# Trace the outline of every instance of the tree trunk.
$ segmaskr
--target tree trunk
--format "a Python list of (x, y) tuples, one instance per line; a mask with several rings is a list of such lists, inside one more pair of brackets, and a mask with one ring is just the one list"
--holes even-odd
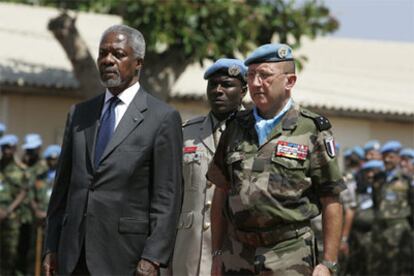
[(173, 86), (177, 80), (185, 70), (190, 63), (177, 49), (170, 49), (161, 54), (150, 52), (146, 54), (143, 67), (140, 78), (140, 83), (146, 88), (155, 96), (165, 101), (168, 100)]
[[(81, 96), (87, 98), (95, 96), (103, 91), (96, 63), (89, 51), (85, 42), (80, 35), (75, 25), (76, 19), (64, 12), (57, 17), (50, 20), (48, 27), (52, 32), (63, 48), (72, 64), (75, 76), (79, 82)], [(171, 88), (190, 63), (181, 53), (180, 49), (172, 47), (162, 53), (147, 52), (140, 78), (140, 83), (151, 93), (155, 96), (163, 100), (167, 101), (171, 92)]]
[(103, 91), (103, 87), (100, 82), (100, 78), (95, 61), (88, 49), (86, 43), (80, 35), (76, 27), (76, 17), (71, 17), (66, 12), (62, 12), (58, 17), (54, 18), (49, 21), (48, 28), (54, 35), (65, 51), (73, 67), (74, 74), (79, 83), (79, 92), (81, 97), (88, 98), (95, 96)]

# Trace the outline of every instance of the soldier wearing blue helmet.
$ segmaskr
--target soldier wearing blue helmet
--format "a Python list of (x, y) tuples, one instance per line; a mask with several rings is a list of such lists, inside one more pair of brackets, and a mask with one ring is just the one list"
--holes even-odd
[(18, 246), (21, 214), (19, 208), (27, 193), (27, 177), (25, 173), (25, 168), (21, 163), (17, 162), (15, 156), (18, 140), (17, 136), (11, 134), (7, 134), (0, 138), (0, 144), (2, 155), (0, 162), (0, 246), (1, 250), (0, 259), (0, 275), (17, 275), (16, 265)]
[(411, 252), (410, 232), (412, 228), (410, 219), (414, 210), (414, 203), (412, 199), (412, 191), (411, 180), (402, 171), (400, 167), (400, 151), (403, 147), (399, 141), (392, 140), (385, 143), (381, 149), (385, 170), (384, 172), (376, 175), (373, 185), (373, 196), (374, 202), (375, 222), (373, 228), (373, 260), (374, 260), (372, 273), (375, 275), (407, 275), (411, 274), (413, 256)]
[[(184, 196), (172, 262), (172, 275), (211, 275), (211, 264), (212, 260), (210, 218), (211, 204), (214, 188), (211, 183), (205, 179), (208, 165), (213, 156), (222, 132), (225, 128), (227, 119), (234, 115), (242, 106), (242, 100), (247, 91), (246, 78), (247, 69), (242, 61), (235, 59), (221, 58), (208, 68), (203, 76), (207, 83), (206, 95), (211, 109), (208, 115), (191, 119), (183, 124), (183, 135), (184, 141), (183, 156)], [(221, 253), (216, 251), (213, 255)]]
[(19, 256), (17, 264), (18, 270), (24, 275), (33, 273), (34, 256), (30, 253), (35, 249), (36, 225), (41, 225), (44, 219), (46, 214), (39, 205), (39, 190), (41, 190), (47, 185), (45, 184), (47, 167), (44, 161), (41, 157), (41, 149), (43, 142), (41, 136), (36, 133), (29, 133), (24, 138), (24, 142), (21, 148), (25, 151), (22, 159), (27, 168), (27, 172), (29, 176), (28, 186), (29, 185), (28, 194), (21, 206), (21, 220), (19, 246)]
[(370, 140), (372, 141), (369, 141), (365, 144), (363, 150), (364, 148), (365, 156), (365, 160), (381, 160), (381, 156), (380, 149), (381, 145), (379, 141), (375, 140)]
[[(275, 43), (263, 45), (252, 52), (245, 60), (245, 64), (248, 68), (247, 81), (250, 95), (254, 103), (253, 110), (240, 112), (228, 122), (206, 176), (216, 185), (212, 206), (212, 243), (214, 255), (213, 274), (228, 273), (247, 275), (255, 274), (284, 275), (294, 274), (307, 275), (313, 274), (326, 275), (337, 270), (336, 264), (342, 225), (342, 207), (339, 201), (339, 194), (345, 187), (337, 162), (334, 139), (328, 119), (301, 107), (293, 101), (291, 94), (297, 78), (292, 50), (288, 45)], [(322, 263), (317, 265), (313, 230), (310, 226), (310, 219), (323, 212), (323, 225), (325, 245)], [(225, 243), (227, 235), (239, 242), (239, 246), (229, 246)], [(218, 254), (223, 249), (234, 255)], [(236, 255), (240, 257), (242, 262), (230, 259)]]

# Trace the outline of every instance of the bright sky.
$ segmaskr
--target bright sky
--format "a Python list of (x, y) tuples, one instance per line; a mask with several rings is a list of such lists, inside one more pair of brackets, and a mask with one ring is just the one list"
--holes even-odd
[(339, 30), (333, 35), (340, 37), (361, 38), (365, 39), (388, 40), (414, 42), (414, 0), (323, 0), (326, 5), (330, 8), (331, 12), (339, 21), (341, 25)]

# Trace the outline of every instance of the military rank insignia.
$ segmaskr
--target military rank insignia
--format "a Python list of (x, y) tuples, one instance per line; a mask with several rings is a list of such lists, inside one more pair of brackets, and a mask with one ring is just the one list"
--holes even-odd
[(327, 152), (330, 157), (333, 158), (336, 156), (336, 152), (334, 138), (331, 136), (324, 139), (324, 142), (326, 149)]
[(306, 160), (308, 153), (309, 146), (298, 144), (285, 141), (278, 141), (276, 150), (275, 155), (285, 157), (302, 160)]

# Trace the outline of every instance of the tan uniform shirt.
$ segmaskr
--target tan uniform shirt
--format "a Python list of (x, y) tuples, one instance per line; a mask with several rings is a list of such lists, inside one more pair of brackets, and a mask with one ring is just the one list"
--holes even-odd
[(211, 250), (210, 211), (212, 198), (214, 191), (214, 187), (205, 177), (209, 164), (212, 159), (219, 139), (222, 131), (224, 130), (225, 124), (217, 121), (211, 113), (208, 116), (195, 118), (187, 122), (183, 125), (183, 136), (184, 140), (183, 157), (184, 197), (179, 223), (172, 264), (172, 273), (179, 276), (190, 275), (211, 275)]

